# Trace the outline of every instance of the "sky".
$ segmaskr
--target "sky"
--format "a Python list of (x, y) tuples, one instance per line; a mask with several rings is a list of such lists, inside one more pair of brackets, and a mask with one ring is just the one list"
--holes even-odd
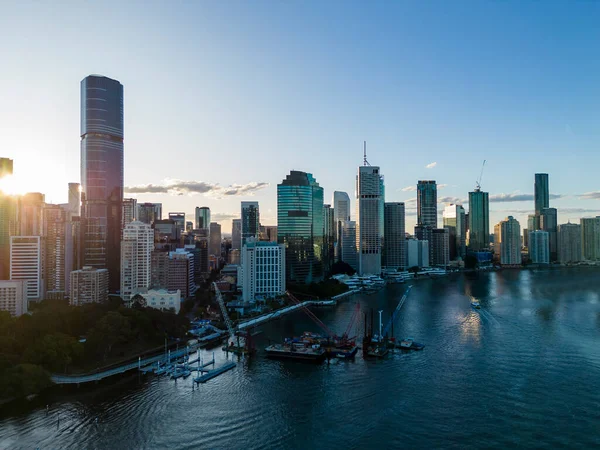
[(208, 206), (226, 233), (231, 229), (231, 218), (239, 216), (241, 200), (259, 201), (263, 225), (276, 225), (276, 186), (292, 170), (310, 171), (324, 189), (327, 202), (335, 189), (354, 195), (357, 167), (362, 163), (363, 141), (367, 141), (368, 160), (385, 175), (386, 201), (406, 201), (408, 232), (416, 221), (415, 185), (420, 178), (437, 180), (440, 213), (446, 202), (465, 202), (479, 176), (483, 160), (487, 160), (481, 184), (490, 195), (491, 225), (511, 214), (526, 228), (526, 215), (533, 212), (534, 172), (550, 174), (551, 206), (558, 208), (560, 224), (600, 214), (600, 2), (589, 0), (551, 1), (321, 1), (81, 2), (16, 2), (1, 5), (0, 39), (3, 44), (0, 75), (0, 156), (13, 158), (15, 174), (2, 188), (15, 192), (45, 192), (47, 202), (59, 203), (67, 201), (67, 183), (80, 180), (80, 80), (92, 73), (118, 79), (124, 86), (126, 197), (163, 204), (163, 216), (169, 211), (184, 211), (192, 221), (195, 206)]

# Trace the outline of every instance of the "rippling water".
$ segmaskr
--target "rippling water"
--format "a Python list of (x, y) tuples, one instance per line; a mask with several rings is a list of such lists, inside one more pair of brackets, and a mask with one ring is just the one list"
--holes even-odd
[[(319, 366), (267, 360), (262, 353), (255, 359), (240, 362), (236, 368), (195, 389), (191, 378), (176, 381), (138, 374), (102, 383), (94, 388), (60, 389), (34, 401), (5, 406), (0, 416), (0, 448), (80, 449), (163, 448), (299, 448), (355, 449), (374, 448), (491, 448), (526, 447), (599, 448), (600, 440), (600, 272), (592, 269), (564, 269), (547, 271), (507, 271), (416, 282), (395, 326), (397, 336), (411, 336), (427, 345), (423, 352), (395, 354), (382, 361), (364, 361), (359, 354), (354, 362), (337, 361)], [(315, 310), (316, 314), (335, 331), (343, 332), (358, 300), (364, 309), (384, 310), (385, 322), (407, 286), (397, 284), (370, 296), (356, 296), (332, 309)], [(257, 345), (261, 349), (271, 340), (317, 328), (301, 311), (264, 326)], [(470, 308), (471, 296), (479, 300), (483, 309), (476, 311)], [(226, 356), (219, 350), (215, 351), (218, 361)]]

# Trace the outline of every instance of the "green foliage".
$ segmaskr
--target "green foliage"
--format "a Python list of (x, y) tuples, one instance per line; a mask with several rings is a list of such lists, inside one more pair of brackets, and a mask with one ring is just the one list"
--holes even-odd
[[(140, 352), (163, 345), (165, 338), (185, 338), (190, 323), (185, 317), (149, 308), (126, 308), (120, 299), (115, 298), (104, 304), (92, 304), (74, 307), (62, 302), (42, 302), (33, 313), (14, 318), (7, 313), (0, 311), (0, 399), (31, 394), (45, 388), (49, 382), (48, 372), (62, 373), (85, 372), (91, 367), (97, 367), (99, 362), (137, 356)], [(82, 337), (86, 338), (85, 345), (79, 341)]]
[(477, 268), (479, 264), (478, 261), (477, 257), (473, 254), (467, 254), (465, 257), (464, 261), (465, 269), (473, 269)]
[(333, 264), (331, 271), (332, 276), (333, 275), (340, 274), (345, 274), (351, 276), (355, 274), (356, 272), (349, 264), (343, 261), (338, 261)]
[(408, 269), (408, 272), (415, 273), (415, 274), (419, 271), (419, 267), (417, 266), (413, 266)]
[(348, 290), (348, 286), (333, 279), (329, 279), (318, 283), (313, 283), (309, 285), (290, 283), (288, 283), (288, 290), (293, 293), (303, 294), (304, 296), (317, 297), (323, 299), (335, 296), (345, 292)]

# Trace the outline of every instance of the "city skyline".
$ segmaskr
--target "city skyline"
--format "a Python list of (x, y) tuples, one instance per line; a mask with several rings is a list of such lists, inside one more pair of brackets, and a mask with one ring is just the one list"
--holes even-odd
[[(419, 179), (438, 182), (438, 221), (446, 203), (466, 203), (485, 158), (488, 162), (482, 179), (482, 191), (490, 193), (490, 227), (511, 214), (523, 225), (534, 211), (534, 173), (550, 174), (550, 205), (558, 209), (558, 224), (600, 214), (600, 192), (590, 168), (600, 162), (597, 146), (600, 134), (594, 123), (596, 80), (600, 63), (588, 57), (600, 33), (594, 25), (599, 5), (581, 2), (578, 8), (556, 5), (528, 5), (512, 8), (499, 4), (443, 7), (417, 8), (407, 3), (363, 11), (354, 4), (341, 11), (324, 4), (321, 14), (300, 5), (237, 5), (243, 13), (231, 18), (225, 5), (184, 6), (177, 11), (157, 8), (136, 25), (124, 19), (140, 10), (137, 4), (124, 5), (113, 35), (91, 55), (75, 37), (84, 32), (91, 35), (103, 22), (78, 21), (85, 11), (38, 8), (31, 10), (21, 5), (9, 5), (2, 28), (16, 44), (7, 55), (6, 76), (13, 81), (0, 87), (7, 108), (1, 112), (3, 156), (14, 159), (14, 190), (44, 193), (49, 204), (67, 202), (67, 182), (79, 182), (79, 81), (94, 72), (120, 81), (125, 89), (125, 187), (125, 197), (136, 197), (139, 203), (163, 203), (163, 214), (182, 210), (190, 220), (197, 205), (211, 208), (213, 221), (222, 223), (224, 232), (230, 233), (231, 218), (239, 216), (240, 201), (259, 201), (263, 225), (276, 225), (276, 185), (292, 169), (314, 174), (328, 199), (336, 189), (354, 195), (355, 167), (361, 163), (363, 139), (368, 141), (369, 155), (387, 176), (385, 202), (405, 202), (407, 231), (416, 222), (416, 186)], [(44, 27), (48, 42), (21, 39), (50, 15), (56, 19)], [(574, 31), (548, 52), (546, 41), (560, 25)], [(44, 82), (35, 79), (37, 65), (46, 61), (70, 61), (69, 65), (46, 64)], [(286, 34), (262, 25), (277, 17), (284, 19)], [(167, 46), (147, 30), (157, 28), (171, 37)], [(359, 23), (365, 24), (365, 34), (358, 38), (350, 32)], [(104, 7), (93, 11), (101, 20), (110, 11)], [(166, 94), (152, 88), (157, 84), (170, 86)], [(334, 14), (338, 21), (333, 30), (326, 18)], [(564, 168), (565, 155), (581, 156), (569, 160), (569, 171)], [(197, 164), (175, 164), (192, 158), (203, 160)], [(305, 26), (315, 29), (314, 37), (305, 37)], [(181, 30), (160, 19), (170, 16)], [(198, 130), (203, 137), (194, 138), (186, 129)], [(356, 217), (356, 202), (351, 200), (351, 217)], [(472, 43), (474, 33), (486, 44)], [(435, 27), (415, 27), (419, 20)], [(128, 60), (134, 50), (137, 56), (135, 64)], [(472, 72), (469, 58), (479, 63)], [(519, 52), (508, 52), (520, 41)], [(243, 71), (244, 79), (229, 74)], [(189, 52), (203, 57), (187, 59)], [(461, 25), (472, 27), (460, 34)], [(282, 42), (272, 43), (275, 33)], [(248, 55), (257, 55), (259, 65)], [(576, 19), (579, 27), (569, 26)]]

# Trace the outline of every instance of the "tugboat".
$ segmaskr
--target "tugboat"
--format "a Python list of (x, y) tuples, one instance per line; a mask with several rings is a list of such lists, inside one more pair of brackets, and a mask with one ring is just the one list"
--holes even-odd
[(413, 350), (418, 351), (422, 350), (425, 346), (426, 345), (415, 342), (412, 338), (408, 337), (400, 341), (399, 345), (396, 347), (402, 350)]

